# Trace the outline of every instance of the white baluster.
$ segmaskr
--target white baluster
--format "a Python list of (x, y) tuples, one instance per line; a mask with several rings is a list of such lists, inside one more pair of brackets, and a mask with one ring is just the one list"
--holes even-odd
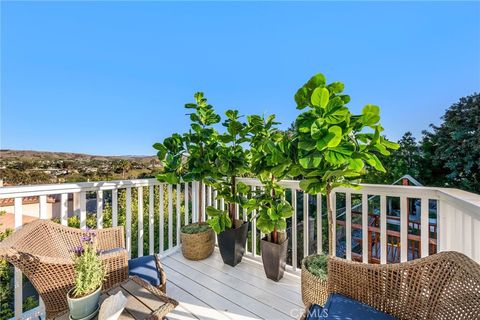
[(168, 249), (171, 249), (173, 246), (173, 203), (172, 186), (170, 183), (168, 186)]
[(189, 223), (189, 192), (188, 183), (185, 183), (184, 186), (184, 225), (188, 225)]
[(401, 196), (403, 197), (400, 197), (400, 262), (404, 262), (408, 260), (408, 211), (407, 213), (408, 200), (405, 196)]
[(381, 194), (380, 199), (380, 263), (382, 264), (386, 264), (387, 262), (387, 229), (386, 208), (386, 196)]
[(346, 221), (346, 258), (347, 260), (351, 260), (352, 254), (352, 216), (351, 195), (350, 191), (345, 194), (346, 200), (346, 217), (345, 215)]
[(138, 257), (142, 257), (143, 255), (144, 232), (143, 227), (143, 217), (144, 213), (143, 208), (143, 187), (138, 187), (137, 190), (138, 212), (138, 216), (137, 220), (138, 222), (138, 237), (137, 241), (138, 251)]
[(113, 189), (112, 192), (112, 225), (113, 227), (117, 227), (118, 225), (118, 189)]
[(61, 193), (60, 206), (60, 214), (61, 224), (66, 226), (68, 223), (68, 194), (64, 193), (62, 195)]
[(97, 193), (97, 209), (96, 213), (97, 223), (97, 229), (102, 229), (103, 227), (103, 192), (102, 190), (98, 190)]
[(80, 228), (82, 229), (86, 229), (87, 226), (86, 221), (87, 217), (86, 202), (86, 193), (85, 191), (81, 191), (79, 197), (80, 195), (80, 217), (79, 215), (80, 221)]
[(335, 192), (331, 192), (331, 197), (332, 217), (332, 224), (333, 228), (332, 237), (332, 251), (334, 251), (329, 254), (335, 256), (336, 256), (336, 243), (337, 239), (336, 232), (337, 227), (336, 220), (337, 215), (336, 204), (336, 194)]
[(309, 240), (310, 236), (309, 231), (309, 196), (305, 191), (303, 194), (303, 256), (305, 257), (309, 255)]
[(159, 187), (159, 254), (163, 253), (164, 249), (164, 215), (165, 217), (164, 210), (164, 186), (162, 183)]
[(369, 241), (368, 237), (370, 236), (368, 230), (368, 222), (369, 218), (368, 213), (368, 194), (362, 193), (362, 259), (363, 263), (368, 263), (369, 253), (370, 248), (368, 247)]
[(128, 258), (131, 259), (131, 223), (132, 219), (131, 202), (131, 197), (132, 199), (131, 192), (131, 187), (127, 187), (126, 190), (126, 247), (128, 254)]
[[(22, 273), (19, 268), (15, 268), (14, 271), (14, 313), (16, 319), (22, 319), (22, 315), (23, 309), (22, 305), (23, 299), (23, 288)], [(14, 227), (17, 228), (22, 226), (23, 222), (23, 202), (22, 198), (14, 198)]]
[(181, 218), (181, 186), (182, 185), (178, 184), (176, 186), (176, 245), (179, 246), (180, 244), (180, 238)]
[(323, 246), (322, 221), (322, 195), (317, 193), (316, 198), (316, 204), (317, 208), (316, 212), (317, 216), (317, 253), (320, 254), (323, 252)]
[(149, 255), (153, 255), (154, 253), (154, 185), (150, 185), (149, 188), (149, 225), (148, 223), (149, 229)]
[(297, 267), (297, 192), (295, 189), (291, 189), (292, 197), (292, 201), (291, 203), (294, 210), (293, 212), (292, 219), (292, 232), (291, 230), (292, 236), (292, 263), (293, 271), (296, 271)]

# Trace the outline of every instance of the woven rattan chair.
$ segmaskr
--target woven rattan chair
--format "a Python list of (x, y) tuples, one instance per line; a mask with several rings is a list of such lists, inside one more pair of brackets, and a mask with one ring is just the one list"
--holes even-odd
[[(71, 249), (81, 244), (81, 236), (85, 234), (85, 231), (60, 225), (48, 220), (37, 220), (24, 225), (18, 229), (9, 237), (0, 243), (0, 257), (5, 259), (21, 270), (31, 282), (43, 300), (48, 318), (52, 317), (68, 308), (66, 298), (67, 292), (73, 287), (74, 279), (74, 273)], [(107, 276), (102, 289), (107, 289), (128, 278), (128, 255), (125, 249), (123, 226), (100, 230), (96, 230), (99, 249), (106, 252), (100, 256), (107, 270)]]
[(376, 265), (353, 262), (337, 258), (330, 258), (328, 266), (328, 293), (338, 293), (364, 303), (401, 319), (480, 319), (480, 265), (463, 254), (456, 252), (443, 252), (427, 257), (399, 264)]

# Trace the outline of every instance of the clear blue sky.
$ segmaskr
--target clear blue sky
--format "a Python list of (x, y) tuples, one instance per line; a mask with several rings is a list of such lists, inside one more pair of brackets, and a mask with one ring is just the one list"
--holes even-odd
[(329, 81), (343, 81), (352, 99), (350, 106), (357, 113), (365, 103), (374, 103), (382, 107), (382, 122), (390, 139), (398, 139), (408, 129), (417, 136), (432, 123), (438, 124), (445, 109), (460, 98), (480, 90), (480, 2), (459, 3), (433, 2), (369, 2), (275, 3), (125, 2), (1, 2), (1, 148), (81, 152), (99, 154), (154, 154), (151, 145), (176, 131), (184, 131), (188, 125), (183, 104), (191, 101), (194, 91), (204, 91), (210, 102), (222, 112), (228, 108), (238, 108), (243, 113), (275, 113), (286, 128), (298, 114), (292, 99), (296, 89), (316, 72), (323, 72)]

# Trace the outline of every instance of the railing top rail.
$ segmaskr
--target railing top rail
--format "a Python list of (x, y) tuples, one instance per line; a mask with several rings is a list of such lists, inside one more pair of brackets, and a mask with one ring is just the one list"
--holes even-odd
[[(432, 199), (443, 200), (451, 202), (472, 214), (480, 216), (480, 195), (475, 194), (458, 189), (433, 187), (414, 186), (392, 185), (360, 184), (360, 189), (336, 188), (334, 192), (349, 192), (355, 194), (384, 195), (391, 196), (400, 196), (420, 198), (425, 197)], [(34, 196), (67, 193), (72, 193), (84, 191), (110, 190), (131, 187), (139, 187), (162, 184), (153, 178), (148, 179), (119, 180), (107, 181), (71, 183), (31, 185), (0, 187), (0, 199), (7, 198)], [(299, 180), (283, 180), (279, 183), (287, 188), (300, 189)], [(253, 186), (262, 186), (262, 184), (258, 179), (252, 178), (238, 178), (237, 181)]]
[(138, 187), (162, 184), (152, 177), (151, 179), (118, 180), (108, 181), (85, 182), (73, 183), (49, 184), (31, 185), (9, 186), (0, 188), (0, 199), (9, 198), (34, 196), (67, 193), (73, 193), (83, 191), (87, 191), (108, 190), (131, 187)]

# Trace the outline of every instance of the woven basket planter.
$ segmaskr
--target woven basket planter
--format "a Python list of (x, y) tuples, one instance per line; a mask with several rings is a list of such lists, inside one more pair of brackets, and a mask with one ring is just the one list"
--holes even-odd
[(322, 279), (313, 274), (306, 269), (305, 261), (311, 257), (307, 257), (302, 261), (301, 278), (301, 286), (302, 300), (305, 306), (308, 306), (312, 304), (317, 304), (322, 306), (326, 303), (328, 296), (328, 284), (327, 280)]
[(187, 259), (192, 260), (201, 260), (205, 259), (210, 256), (213, 252), (215, 245), (215, 235), (214, 230), (210, 229), (204, 232), (192, 234), (185, 233), (181, 232), (182, 252), (183, 256)]

